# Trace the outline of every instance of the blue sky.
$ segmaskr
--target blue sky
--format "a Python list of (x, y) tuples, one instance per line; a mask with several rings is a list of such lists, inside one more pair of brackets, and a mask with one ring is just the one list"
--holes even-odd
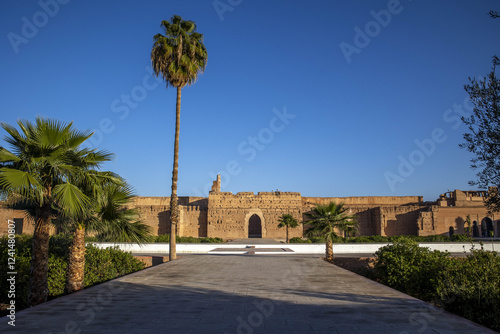
[(170, 196), (175, 112), (175, 90), (156, 80), (149, 69), (152, 37), (160, 31), (160, 22), (175, 14), (196, 22), (208, 51), (208, 66), (196, 83), (182, 90), (179, 179), (179, 195), (206, 195), (215, 175), (221, 172), (224, 191), (296, 191), (305, 196), (382, 196), (423, 195), (425, 200), (433, 200), (449, 189), (471, 189), (467, 182), (476, 174), (469, 168), (471, 155), (458, 147), (466, 128), (458, 120), (458, 115), (471, 110), (464, 87), (470, 77), (484, 76), (491, 70), (491, 56), (500, 53), (500, 21), (487, 17), (488, 10), (500, 10), (498, 1), (262, 1), (219, 0), (213, 1), (107, 1), (51, 0), (31, 1), (5, 0), (0, 3), (0, 58), (1, 121), (13, 124), (19, 119), (34, 120), (36, 115), (74, 122), (77, 128), (94, 130), (93, 146), (116, 153), (115, 160), (104, 167), (125, 177), (141, 196)]

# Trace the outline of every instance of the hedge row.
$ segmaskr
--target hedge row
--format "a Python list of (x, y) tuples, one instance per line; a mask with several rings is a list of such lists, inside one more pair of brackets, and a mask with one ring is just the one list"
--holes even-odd
[[(472, 240), (469, 236), (461, 234), (456, 234), (451, 237), (447, 236), (440, 235), (424, 236), (396, 236), (392, 237), (382, 236), (366, 236), (350, 237), (346, 238), (342, 237), (338, 237), (334, 239), (334, 243), (382, 243), (393, 242), (397, 240), (402, 237), (408, 238), (417, 242), (467, 242)], [(313, 238), (303, 239), (298, 237), (290, 238), (290, 243), (325, 243), (324, 239), (315, 237)]]
[(426, 247), (419, 247), (415, 241), (408, 238), (401, 238), (392, 244), (385, 246), (376, 252), (377, 259), (373, 269), (367, 269), (368, 277), (408, 294), (439, 306), (449, 311), (497, 331), (500, 331), (500, 262), (499, 253), (482, 250), (474, 250), (464, 258), (453, 258), (446, 252), (432, 251)]
[[(225, 243), (222, 239), (217, 237), (211, 238), (213, 237), (203, 237), (199, 238), (193, 237), (186, 237), (176, 236), (176, 242), (179, 243)], [(165, 235), (154, 236), (150, 237), (149, 242), (154, 243), (165, 243), (169, 242), (170, 238), (170, 234), (163, 234)], [(101, 241), (94, 237), (85, 237), (86, 242), (98, 242)]]
[[(85, 262), (85, 287), (101, 283), (119, 276), (140, 270), (145, 267), (144, 263), (133, 257), (131, 253), (127, 253), (115, 248), (100, 249), (90, 245), (86, 247)], [(49, 250), (49, 262), (48, 277), (49, 299), (62, 295), (64, 292), (65, 281), (69, 255), (69, 248), (72, 240), (72, 236), (60, 235), (50, 237)], [(16, 308), (19, 310), (27, 307), (27, 298), (29, 290), (29, 275), (31, 259), (32, 235), (19, 235), (15, 237), (16, 242), (15, 247), (16, 253), (15, 257), (16, 283)], [(9, 303), (8, 294), (9, 287), (7, 280), (7, 271), (3, 269), (0, 273), (0, 303), (4, 304)], [(7, 264), (8, 258), (7, 237), (0, 237), (0, 263)]]

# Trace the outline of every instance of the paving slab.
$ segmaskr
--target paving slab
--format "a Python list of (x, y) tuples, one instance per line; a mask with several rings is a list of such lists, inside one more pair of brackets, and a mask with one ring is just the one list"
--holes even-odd
[(241, 239), (236, 239), (228, 241), (227, 243), (230, 244), (256, 245), (263, 244), (281, 244), (285, 243), (277, 239), (267, 238), (239, 238)]
[(69, 295), (17, 313), (15, 329), (7, 324), (7, 317), (0, 324), (0, 333), (236, 333), (333, 333), (337, 334), (348, 333), (496, 333), (474, 323), (326, 262), (317, 257), (299, 256), (257, 255), (190, 255)]

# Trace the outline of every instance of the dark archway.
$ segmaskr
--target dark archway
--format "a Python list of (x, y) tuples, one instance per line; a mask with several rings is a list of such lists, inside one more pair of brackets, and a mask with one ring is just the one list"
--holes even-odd
[(454, 234), (454, 229), (451, 225), (449, 228), (449, 237), (452, 237)]
[(481, 223), (483, 232), (483, 237), (489, 237), (492, 233), (494, 237), (494, 231), (493, 222), (489, 217), (485, 217), (482, 221)]
[(254, 214), (249, 218), (248, 227), (248, 237), (251, 238), (262, 238), (262, 226), (260, 217), (256, 214)]
[(473, 237), (479, 237), (479, 230), (477, 221), (474, 221), (473, 224)]

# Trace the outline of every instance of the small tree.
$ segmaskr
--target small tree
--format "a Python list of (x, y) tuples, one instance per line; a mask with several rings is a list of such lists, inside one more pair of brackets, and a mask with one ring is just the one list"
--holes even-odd
[(79, 186), (71, 181), (76, 178), (83, 179), (89, 177), (100, 164), (110, 160), (111, 155), (105, 152), (83, 148), (83, 144), (93, 133), (86, 131), (80, 131), (74, 128), (72, 123), (64, 123), (56, 120), (37, 117), (35, 123), (20, 120), (17, 123), (21, 131), (6, 123), (1, 123), (2, 128), (8, 133), (4, 140), (11, 146), (11, 151), (0, 147), (0, 187), (4, 193), (9, 194), (11, 199), (18, 204), (33, 209), (27, 212), (33, 219), (35, 226), (33, 237), (32, 256), (30, 275), (29, 305), (34, 306), (46, 301), (48, 294), (48, 285), (47, 278), (49, 254), (48, 250), (49, 244), (50, 226), (58, 211), (63, 210), (68, 213), (79, 215), (87, 209), (90, 199)]
[(278, 228), (285, 227), (286, 227), (286, 242), (288, 245), (289, 241), (289, 227), (292, 228), (294, 228), (298, 226), (298, 221), (290, 214), (283, 214), (281, 218), (278, 220), (279, 222)]
[[(500, 211), (500, 197), (498, 191), (500, 184), (500, 134), (498, 130), (500, 129), (500, 82), (495, 73), (496, 66), (500, 65), (500, 59), (496, 56), (492, 56), (493, 67), (487, 78), (477, 80), (469, 78), (470, 84), (464, 86), (474, 106), (473, 113), (470, 117), (462, 117), (462, 121), (467, 125), (470, 133), (464, 134), (465, 143), (460, 144), (460, 147), (466, 149), (477, 156), (471, 159), (471, 168), (480, 170), (477, 174), (477, 180), (470, 181), (469, 184), (483, 188), (489, 188), (488, 195), (485, 201), (486, 206), (490, 212)], [(491, 18), (495, 19), (500, 17), (498, 12), (491, 10), (489, 14)]]
[(84, 238), (87, 230), (97, 232), (97, 238), (102, 241), (123, 242), (134, 242), (140, 244), (149, 240), (150, 232), (150, 227), (139, 221), (137, 211), (126, 207), (130, 200), (134, 197), (132, 190), (125, 180), (115, 176), (113, 182), (106, 181), (100, 184), (94, 184), (94, 190), (86, 189), (91, 202), (88, 207), (86, 214), (65, 216), (66, 224), (71, 226), (73, 230), (73, 240), (70, 247), (68, 267), (66, 280), (65, 293), (71, 293), (80, 290), (85, 286), (84, 281), (85, 256), (86, 250)]
[(304, 223), (312, 226), (312, 228), (307, 231), (306, 234), (311, 237), (318, 236), (322, 238), (326, 241), (326, 259), (329, 261), (333, 260), (333, 240), (338, 237), (337, 231), (348, 231), (357, 226), (355, 216), (349, 215), (346, 212), (347, 210), (342, 203), (338, 205), (332, 202), (331, 203), (324, 205), (317, 204), (316, 207), (312, 211), (305, 214), (309, 221), (304, 221)]
[(471, 167), (480, 171), (476, 174), (477, 179), (469, 182), (470, 185), (485, 188), (491, 187), (486, 201), (486, 205), (489, 211), (500, 211), (500, 199), (497, 192), (493, 187), (500, 187), (500, 181), (500, 81), (495, 74), (495, 65), (487, 78), (481, 79), (470, 79), (470, 84), (466, 85), (465, 88), (474, 106), (472, 115), (468, 117), (462, 117), (463, 123), (468, 126), (469, 132), (464, 134), (465, 143), (460, 144), (460, 147), (466, 149), (475, 155), (471, 160)]

